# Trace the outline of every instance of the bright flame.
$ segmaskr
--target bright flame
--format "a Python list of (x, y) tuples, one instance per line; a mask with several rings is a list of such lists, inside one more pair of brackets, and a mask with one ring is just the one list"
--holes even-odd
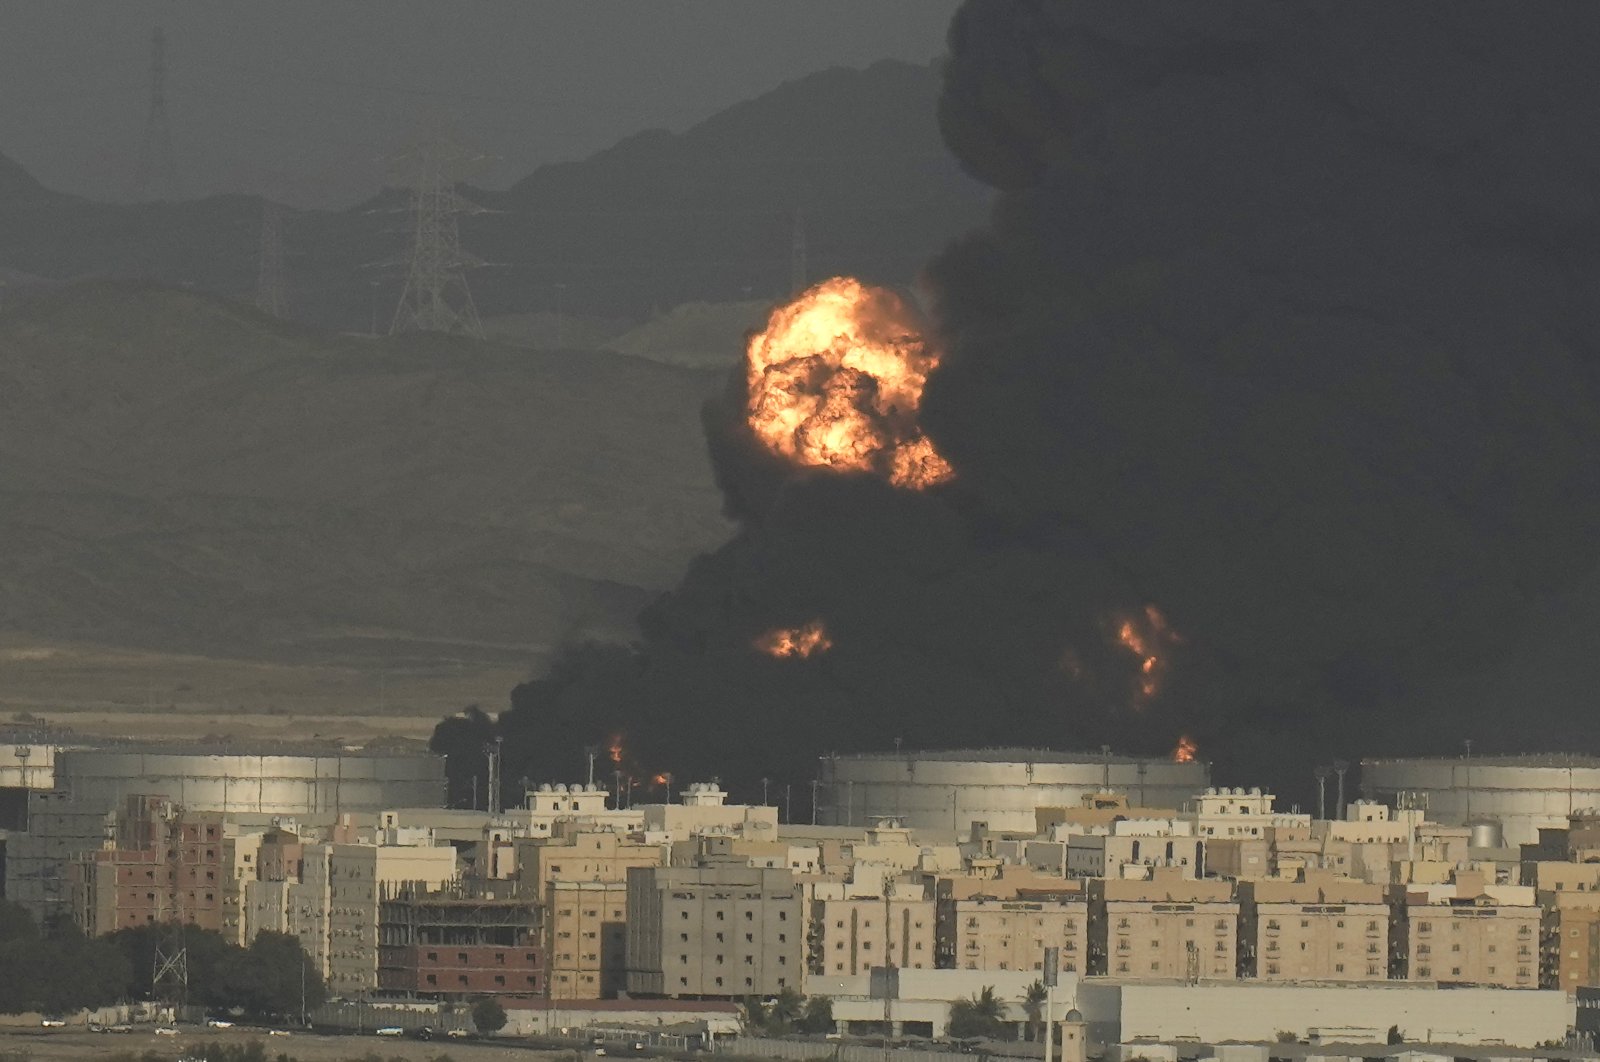
[(1159, 692), (1162, 679), (1168, 667), (1167, 651), (1171, 645), (1182, 643), (1182, 639), (1170, 626), (1162, 613), (1153, 605), (1146, 605), (1141, 618), (1123, 619), (1118, 626), (1116, 640), (1121, 646), (1140, 659), (1138, 691), (1140, 701), (1148, 701)]
[(923, 388), (940, 358), (924, 341), (912, 310), (893, 292), (839, 276), (816, 285), (771, 313), (765, 330), (751, 337), (747, 348), (748, 420), (753, 431), (768, 449), (801, 465), (880, 474), (897, 486), (922, 489), (950, 479), (954, 471), (922, 433), (917, 420)]
[(831, 648), (833, 644), (821, 621), (812, 621), (797, 628), (779, 629), (765, 633), (756, 639), (754, 647), (770, 656), (782, 658), (806, 658)]
[(1179, 737), (1177, 745), (1172, 754), (1172, 761), (1176, 763), (1190, 763), (1195, 762), (1198, 750), (1194, 740), (1186, 735)]
[(624, 752), (623, 735), (619, 733), (611, 735), (607, 749), (611, 762), (615, 764), (621, 764)]
[(670, 775), (666, 773), (658, 773), (651, 778), (654, 785), (661, 786), (666, 786), (670, 784)]

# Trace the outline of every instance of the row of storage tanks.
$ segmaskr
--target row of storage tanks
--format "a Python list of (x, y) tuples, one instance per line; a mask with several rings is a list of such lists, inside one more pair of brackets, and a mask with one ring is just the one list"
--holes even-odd
[[(86, 748), (30, 746), (0, 742), (0, 782), (69, 791), (77, 801), (109, 807), (131, 794), (161, 794), (195, 810), (282, 815), (320, 815), (442, 805), (445, 795), (444, 760), (426, 751), (374, 748), (290, 749), (267, 752), (212, 751), (174, 746)], [(865, 825), (889, 817), (915, 828), (968, 832), (978, 822), (996, 831), (1032, 831), (1036, 807), (1080, 806), (1085, 796), (1107, 789), (1124, 792), (1135, 805), (1180, 809), (1212, 785), (1208, 764), (1100, 753), (1028, 749), (987, 749), (832, 755), (821, 760), (817, 794), (817, 821), (835, 825)], [(1534, 843), (1540, 828), (1565, 825), (1570, 814), (1600, 806), (1600, 759), (1575, 754), (1492, 758), (1372, 759), (1361, 762), (1361, 794), (1369, 799), (1424, 808), (1432, 820), (1455, 825), (1474, 824), (1483, 842)]]
[[(822, 759), (818, 798), (818, 820), (833, 825), (865, 825), (879, 818), (894, 818), (913, 828), (967, 831), (977, 822), (997, 831), (1032, 831), (1037, 807), (1078, 807), (1085, 796), (1107, 788), (1127, 793), (1134, 805), (1181, 809), (1211, 785), (1209, 766), (1202, 762), (1174, 762), (1168, 759), (1024, 749), (834, 755)], [(1553, 754), (1510, 757), (1370, 759), (1361, 763), (1360, 792), (1366, 799), (1426, 809), (1428, 819), (1450, 825), (1473, 825), (1475, 843), (1485, 848), (1537, 842), (1539, 828), (1566, 826), (1569, 814), (1600, 806), (1600, 758)]]

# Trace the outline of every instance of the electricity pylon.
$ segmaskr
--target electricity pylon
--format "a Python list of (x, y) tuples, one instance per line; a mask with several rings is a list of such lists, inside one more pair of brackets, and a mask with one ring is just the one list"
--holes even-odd
[(456, 191), (461, 182), (484, 167), (489, 157), (465, 148), (445, 125), (435, 119), (389, 162), (410, 192), (410, 247), (401, 297), (390, 330), (392, 334), (407, 331), (458, 333), (483, 338), (482, 326), (465, 278), (465, 270), (485, 264), (460, 247), (459, 216), (485, 212)]

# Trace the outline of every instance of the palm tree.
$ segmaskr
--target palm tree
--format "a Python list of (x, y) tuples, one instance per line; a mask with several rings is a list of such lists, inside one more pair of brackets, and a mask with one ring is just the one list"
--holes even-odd
[(1028, 986), (1023, 1002), (1024, 1009), (1028, 1017), (1029, 1040), (1040, 1040), (1040, 1033), (1043, 1023), (1043, 1007), (1047, 997), (1047, 989), (1041, 980), (1037, 980)]
[(1004, 1006), (996, 997), (993, 986), (985, 986), (978, 995), (970, 999), (957, 1000), (950, 1006), (949, 1035), (957, 1039), (989, 1038), (1002, 1039), (1005, 1031), (1005, 1024), (1003, 1020)]

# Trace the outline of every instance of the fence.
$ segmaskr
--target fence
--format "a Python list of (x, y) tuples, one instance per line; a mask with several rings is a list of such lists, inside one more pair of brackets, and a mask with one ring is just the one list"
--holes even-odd
[[(823, 1060), (830, 1062), (884, 1062), (885, 1052), (882, 1047), (868, 1044), (853, 1044), (744, 1037), (735, 1037), (717, 1040), (716, 1051), (721, 1054), (754, 1058), (778, 1059), (808, 1062)], [(952, 1062), (953, 1052), (895, 1048), (889, 1052), (893, 1062)]]
[(324, 1004), (309, 1013), (310, 1023), (316, 1027), (361, 1031), (389, 1027), (397, 1027), (409, 1032), (425, 1027), (443, 1031), (457, 1028), (472, 1032), (471, 1016), (464, 1010), (458, 1012), (433, 1003), (414, 1005), (374, 1004), (355, 1001)]

